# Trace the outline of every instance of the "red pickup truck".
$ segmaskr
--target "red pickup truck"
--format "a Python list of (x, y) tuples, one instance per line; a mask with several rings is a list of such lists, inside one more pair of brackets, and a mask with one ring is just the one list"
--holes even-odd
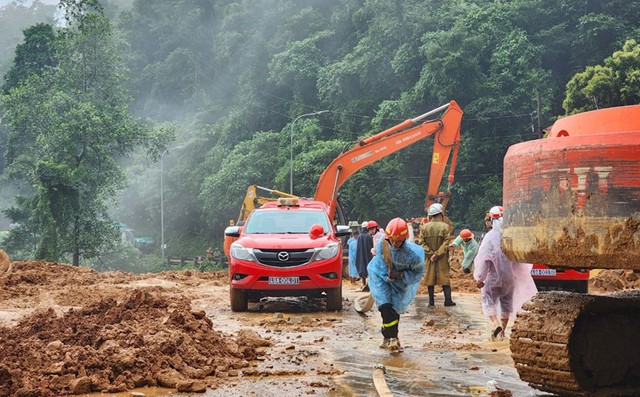
[(556, 290), (569, 291), (581, 293), (588, 293), (588, 282), (590, 273), (588, 269), (561, 269), (551, 268), (541, 264), (533, 264), (531, 274), (536, 286), (539, 291), (547, 291)]
[(253, 210), (243, 226), (230, 226), (225, 231), (226, 236), (239, 238), (230, 247), (229, 262), (230, 302), (232, 311), (247, 311), (249, 300), (257, 300), (263, 297), (293, 296), (326, 297), (326, 309), (330, 311), (342, 310), (342, 244), (339, 237), (350, 235), (349, 226), (339, 225), (334, 227), (329, 217), (329, 209), (323, 202), (298, 198), (281, 198), (276, 201), (266, 203), (260, 208)]

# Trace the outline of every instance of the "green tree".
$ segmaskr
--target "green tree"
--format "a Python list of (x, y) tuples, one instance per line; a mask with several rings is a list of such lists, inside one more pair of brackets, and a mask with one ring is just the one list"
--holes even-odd
[(21, 42), (23, 36), (22, 34), (27, 27), (42, 23), (53, 24), (56, 5), (52, 4), (45, 4), (39, 0), (35, 0), (31, 2), (17, 1), (13, 1), (6, 5), (0, 7), (0, 75), (4, 75), (10, 69), (15, 53), (16, 45)]
[(10, 89), (17, 86), (19, 82), (23, 81), (32, 74), (40, 74), (55, 67), (58, 63), (55, 57), (55, 44), (56, 36), (52, 26), (44, 23), (39, 23), (24, 30), (24, 43), (16, 45), (14, 64), (4, 77), (5, 81), (2, 89), (5, 93)]
[[(234, 216), (248, 184), (257, 183), (286, 190), (289, 168), (288, 126), (298, 115), (327, 108), (316, 130), (306, 123), (297, 124), (294, 142), (295, 193), (307, 195), (316, 187), (318, 173), (338, 154), (330, 142), (354, 143), (360, 137), (370, 135), (455, 99), (465, 111), (454, 196), (448, 209), (453, 220), (467, 224), (482, 224), (482, 212), (500, 201), (503, 157), (510, 144), (534, 138), (561, 113), (564, 87), (573, 74), (613, 53), (627, 38), (639, 36), (640, 2), (577, 0), (468, 0), (438, 1), (408, 0), (400, 2), (389, 0), (289, 0), (196, 2), (189, 0), (137, 0), (119, 22), (130, 45), (127, 60), (135, 78), (132, 82), (139, 110), (164, 119), (183, 120), (188, 138), (202, 143), (194, 157), (176, 162), (177, 171), (167, 170), (168, 179), (181, 182), (167, 184), (166, 197), (185, 197), (169, 220), (200, 219), (223, 227)], [(422, 215), (431, 143), (426, 140), (357, 173), (339, 191), (354, 217), (383, 219), (394, 211), (403, 211), (409, 216)], [(260, 131), (280, 131), (278, 150), (265, 143), (260, 149)], [(277, 172), (257, 170), (252, 160)], [(157, 199), (144, 204), (151, 214)]]
[[(200, 195), (205, 211), (209, 214), (212, 225), (218, 229), (227, 225), (229, 220), (236, 218), (248, 186), (252, 184), (269, 187), (275, 178), (275, 171), (274, 164), (278, 161), (273, 157), (273, 153), (278, 153), (280, 142), (277, 132), (258, 132), (252, 140), (240, 143), (231, 151), (226, 160), (217, 172), (205, 178)], [(264, 155), (268, 152), (272, 155)]]
[(563, 106), (567, 115), (602, 108), (626, 105), (640, 104), (640, 45), (634, 40), (627, 40), (620, 51), (615, 51), (612, 55), (604, 60), (604, 65), (588, 66), (584, 72), (578, 73), (566, 84), (566, 97), (563, 102)]
[(8, 143), (7, 164), (12, 176), (24, 179), (35, 188), (32, 197), (24, 201), (29, 217), (29, 227), (38, 233), (35, 258), (56, 261), (70, 254), (73, 265), (78, 265), (81, 257), (91, 258), (111, 248), (117, 239), (117, 224), (110, 219), (108, 208), (126, 179), (115, 158), (129, 154), (138, 146), (146, 147), (151, 155), (157, 155), (170, 137), (156, 133), (130, 116), (127, 107), (129, 97), (122, 87), (122, 68), (112, 27), (97, 1), (85, 1), (61, 0), (67, 24), (62, 32), (57, 58), (60, 63), (55, 70), (31, 75), (2, 97), (2, 101), (10, 130)]

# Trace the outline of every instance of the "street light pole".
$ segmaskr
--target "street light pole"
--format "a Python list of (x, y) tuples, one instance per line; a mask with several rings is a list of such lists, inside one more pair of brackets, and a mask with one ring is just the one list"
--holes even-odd
[[(163, 159), (165, 155), (170, 151), (166, 148), (160, 156), (160, 209), (161, 231), (161, 254), (162, 260), (164, 263), (165, 255), (165, 248), (164, 227), (164, 205), (163, 190), (164, 192), (163, 183)], [(178, 149), (184, 146), (178, 146), (170, 149)]]
[(290, 130), (290, 190), (289, 194), (293, 194), (293, 138), (294, 126), (298, 119), (303, 117), (314, 116), (329, 112), (328, 110), (324, 110), (311, 113), (303, 114), (294, 119), (291, 125)]
[(168, 152), (168, 149), (161, 154), (160, 159), (160, 202), (161, 234), (161, 253), (162, 261), (164, 264), (165, 254), (164, 230), (164, 215), (163, 184), (163, 159), (164, 155)]

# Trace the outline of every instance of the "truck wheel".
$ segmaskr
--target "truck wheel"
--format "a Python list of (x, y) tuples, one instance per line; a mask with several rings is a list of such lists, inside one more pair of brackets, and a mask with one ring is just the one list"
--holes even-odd
[(326, 291), (326, 307), (327, 311), (338, 311), (342, 310), (342, 290), (341, 286), (337, 288), (331, 289)]
[(246, 292), (243, 290), (232, 288), (230, 288), (230, 304), (232, 312), (242, 312), (247, 311), (248, 307), (248, 300)]

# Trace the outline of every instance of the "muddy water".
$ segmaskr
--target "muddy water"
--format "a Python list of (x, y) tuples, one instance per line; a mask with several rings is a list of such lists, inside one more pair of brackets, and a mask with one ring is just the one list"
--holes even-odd
[(471, 387), (485, 386), (488, 381), (493, 380), (501, 387), (511, 390), (514, 396), (539, 396), (548, 395), (532, 389), (519, 380), (509, 353), (507, 341), (490, 341), (488, 324), (480, 311), (480, 296), (476, 294), (458, 294), (454, 298), (457, 302), (457, 307), (445, 308), (440, 300), (436, 300), (436, 307), (428, 307), (426, 297), (419, 296), (409, 312), (401, 317), (400, 330), (400, 339), (405, 349), (402, 353), (392, 354), (377, 347), (382, 338), (379, 333), (380, 319), (378, 312), (370, 312), (366, 317), (358, 316), (367, 326), (367, 333), (356, 336), (345, 335), (331, 352), (337, 361), (346, 371), (341, 381), (352, 388), (355, 395), (376, 395), (371, 380), (372, 367), (377, 363), (385, 366), (387, 383), (395, 396), (469, 396)]
[[(498, 386), (511, 390), (514, 396), (549, 396), (533, 389), (519, 379), (511, 360), (507, 341), (490, 341), (488, 322), (480, 313), (480, 294), (453, 294), (458, 306), (449, 308), (442, 307), (442, 296), (436, 298), (436, 307), (427, 307), (425, 296), (420, 296), (401, 319), (399, 336), (404, 348), (402, 353), (393, 354), (378, 347), (382, 339), (380, 332), (380, 315), (375, 309), (364, 315), (356, 314), (350, 303), (363, 294), (349, 285), (344, 285), (345, 309), (342, 313), (324, 312), (322, 301), (294, 298), (269, 299), (265, 302), (249, 304), (249, 313), (235, 313), (208, 300), (194, 301), (193, 306), (205, 310), (217, 329), (232, 333), (247, 328), (257, 331), (264, 337), (271, 337), (275, 343), (254, 366), (257, 375), (249, 377), (241, 376), (227, 379), (215, 389), (211, 388), (201, 396), (342, 396), (377, 396), (372, 377), (373, 367), (379, 363), (386, 368), (385, 378), (394, 396), (472, 396), (471, 390), (483, 390), (488, 381), (494, 380)], [(149, 397), (188, 396), (170, 390), (145, 388), (137, 391)], [(129, 392), (109, 396), (121, 397), (132, 396)], [(486, 397), (489, 393), (483, 392), (472, 395)]]

